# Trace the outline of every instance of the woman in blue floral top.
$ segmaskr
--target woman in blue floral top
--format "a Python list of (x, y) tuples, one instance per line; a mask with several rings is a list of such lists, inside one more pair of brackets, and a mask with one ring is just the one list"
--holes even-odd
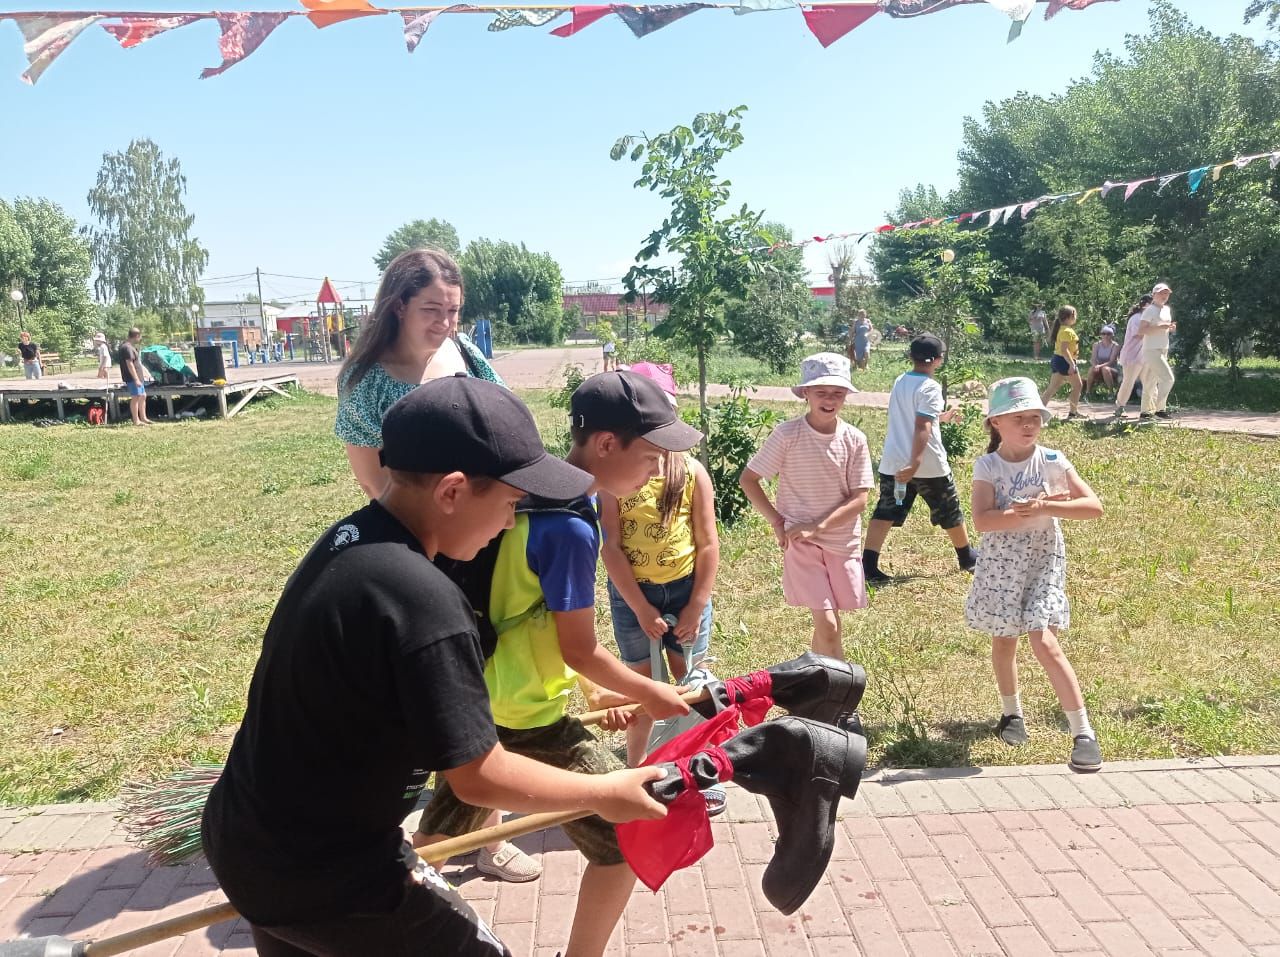
[[(377, 291), (373, 312), (339, 373), (339, 402), (334, 432), (344, 444), (356, 480), (371, 499), (380, 497), (388, 477), (378, 458), (382, 442), (381, 422), (386, 411), (399, 399), (427, 381), (460, 373), (504, 384), (476, 346), (457, 330), (463, 299), (463, 279), (455, 260), (439, 249), (425, 248), (403, 252), (388, 265)], [(538, 878), (542, 865), (508, 841), (482, 848), (476, 868), (499, 879), (520, 882)], [(485, 827), (501, 823), (501, 813), (495, 811), (485, 822)]]
[(370, 499), (379, 497), (388, 478), (377, 457), (382, 444), (381, 423), (383, 415), (396, 401), (426, 381), (461, 373), (503, 384), (501, 379), (473, 343), (456, 330), (463, 301), (463, 278), (455, 261), (443, 251), (428, 248), (406, 251), (390, 263), (379, 285), (372, 315), (363, 328), (339, 375), (339, 404), (334, 432), (344, 444), (356, 479)]

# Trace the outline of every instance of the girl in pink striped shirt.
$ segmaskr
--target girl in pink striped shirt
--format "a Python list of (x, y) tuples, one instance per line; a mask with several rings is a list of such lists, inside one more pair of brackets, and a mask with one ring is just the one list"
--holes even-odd
[[(839, 417), (840, 410), (851, 391), (849, 359), (836, 353), (819, 353), (803, 360), (801, 383), (792, 390), (809, 404), (808, 413), (779, 425), (749, 462), (740, 479), (745, 495), (770, 523), (784, 555), (783, 590), (788, 605), (810, 608), (814, 620), (813, 651), (843, 659), (839, 612), (866, 608), (868, 601), (861, 560), (861, 516), (874, 480), (866, 435)], [(777, 503), (772, 502), (760, 483), (777, 475)]]

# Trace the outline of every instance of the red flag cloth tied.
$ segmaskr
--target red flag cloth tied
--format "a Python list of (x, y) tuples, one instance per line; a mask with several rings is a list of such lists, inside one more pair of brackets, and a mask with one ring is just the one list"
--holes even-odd
[(736, 734), (741, 710), (736, 706), (731, 706), (710, 720), (696, 725), (657, 749), (646, 758), (642, 766), (671, 762), (676, 764), (687, 787), (668, 808), (666, 817), (660, 820), (634, 821), (616, 825), (619, 847), (628, 864), (639, 879), (654, 892), (659, 890), (672, 873), (696, 863), (712, 848), (713, 841), (705, 799), (693, 782), (688, 768), (690, 757), (705, 752), (715, 764), (723, 782), (731, 779), (732, 769), (724, 752), (718, 746)]
[(774, 702), (771, 696), (772, 690), (772, 675), (767, 671), (762, 670), (740, 677), (726, 679), (724, 683), (729, 702), (741, 701), (739, 707), (744, 725), (753, 727), (763, 722)]
[(880, 11), (880, 6), (833, 6), (815, 5), (807, 9), (802, 9), (802, 14), (807, 26), (825, 49)]

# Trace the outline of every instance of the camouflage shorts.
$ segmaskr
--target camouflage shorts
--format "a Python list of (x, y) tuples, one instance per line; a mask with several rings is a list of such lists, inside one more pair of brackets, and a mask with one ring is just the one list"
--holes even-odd
[[(608, 748), (575, 718), (566, 717), (549, 726), (524, 730), (497, 728), (499, 742), (509, 751), (558, 768), (583, 773), (602, 774), (621, 769), (623, 765)], [(436, 791), (422, 814), (418, 827), (420, 834), (444, 834), (451, 837), (477, 830), (491, 811), (461, 803), (441, 774), (436, 774)], [(590, 863), (607, 866), (623, 863), (614, 826), (600, 817), (593, 815), (562, 825), (564, 832)]]
[(879, 473), (880, 495), (871, 519), (892, 522), (894, 527), (902, 527), (917, 496), (923, 499), (930, 509), (931, 523), (944, 529), (950, 529), (961, 525), (965, 521), (952, 475), (927, 478), (913, 478), (910, 482), (902, 505), (897, 504), (894, 497), (895, 480), (894, 475)]

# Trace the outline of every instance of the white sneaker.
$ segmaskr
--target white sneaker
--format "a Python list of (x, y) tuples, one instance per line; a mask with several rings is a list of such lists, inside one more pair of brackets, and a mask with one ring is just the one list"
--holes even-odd
[(482, 848), (479, 853), (476, 867), (481, 873), (496, 877), (507, 882), (520, 883), (531, 881), (540, 877), (542, 870), (541, 864), (510, 842), (503, 842), (496, 852), (490, 853), (487, 848)]

